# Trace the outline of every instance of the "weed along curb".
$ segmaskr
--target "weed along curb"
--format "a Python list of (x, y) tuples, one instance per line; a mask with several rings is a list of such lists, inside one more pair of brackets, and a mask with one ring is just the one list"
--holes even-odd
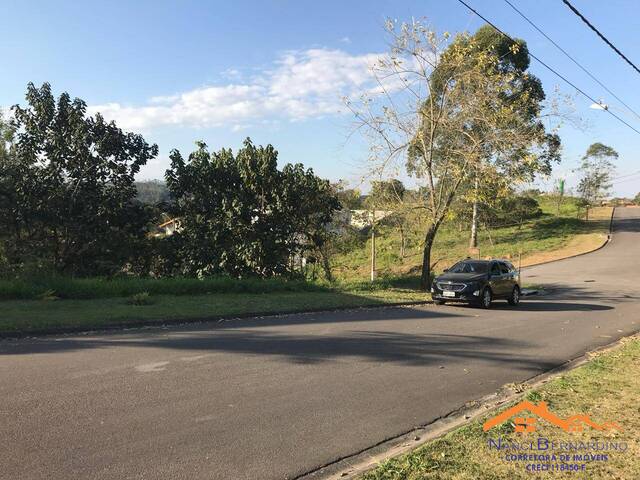
[(586, 364), (599, 355), (616, 351), (630, 341), (640, 341), (640, 333), (623, 337), (612, 343), (595, 349), (566, 362), (559, 366), (516, 385), (512, 384), (505, 385), (498, 391), (467, 403), (459, 408), (448, 413), (428, 423), (381, 442), (368, 448), (296, 477), (296, 480), (322, 479), (327, 480), (356, 480), (366, 473), (374, 470), (382, 463), (408, 453), (478, 419), (492, 414), (511, 403), (521, 399), (531, 390), (541, 387), (558, 377)]

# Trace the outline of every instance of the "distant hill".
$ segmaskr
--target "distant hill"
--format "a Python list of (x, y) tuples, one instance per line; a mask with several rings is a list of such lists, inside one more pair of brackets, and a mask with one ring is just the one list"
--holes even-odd
[(170, 199), (170, 194), (164, 182), (157, 180), (150, 180), (148, 181), (141, 181), (135, 183), (137, 190), (137, 199), (144, 204), (154, 205), (163, 202), (168, 202)]

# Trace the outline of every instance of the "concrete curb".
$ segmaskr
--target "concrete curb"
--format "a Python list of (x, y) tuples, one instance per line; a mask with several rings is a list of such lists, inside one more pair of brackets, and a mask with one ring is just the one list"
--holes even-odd
[(538, 289), (531, 289), (523, 288), (521, 291), (521, 296), (525, 297), (529, 296), (533, 296), (540, 295), (542, 292), (542, 290)]

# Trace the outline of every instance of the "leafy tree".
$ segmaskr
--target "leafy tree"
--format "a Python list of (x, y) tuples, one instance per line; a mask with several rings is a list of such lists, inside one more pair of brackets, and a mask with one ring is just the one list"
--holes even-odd
[(343, 209), (352, 210), (363, 209), (363, 201), (361, 192), (358, 189), (348, 188), (344, 181), (339, 181), (333, 185), (336, 197), (337, 197)]
[(612, 185), (611, 181), (615, 168), (614, 161), (618, 159), (618, 154), (613, 148), (598, 142), (589, 146), (586, 153), (582, 158), (582, 163), (578, 170), (583, 175), (578, 185), (577, 189), (588, 216), (589, 207), (596, 205), (608, 196)]
[[(355, 115), (360, 127), (366, 131), (371, 142), (373, 169), (377, 175), (404, 167), (427, 192), (423, 206), (429, 216), (424, 235), (421, 286), (427, 290), (430, 282), (431, 249), (442, 222), (447, 218), (453, 201), (477, 173), (490, 172), (510, 178), (512, 182), (527, 181), (537, 172), (548, 172), (553, 161), (558, 161), (559, 140), (557, 136), (547, 132), (541, 118), (544, 95), (539, 81), (526, 71), (529, 62), (525, 44), (521, 39), (511, 43), (506, 51), (484, 48), (483, 39), (465, 34), (458, 35), (451, 43), (447, 35), (441, 37), (418, 22), (398, 26), (393, 22), (388, 22), (388, 30), (392, 37), (390, 54), (381, 60), (375, 70), (380, 88), (356, 102), (348, 103)], [(517, 69), (502, 66), (500, 54), (519, 55), (523, 64)]]
[[(543, 213), (536, 198), (525, 193), (516, 194), (512, 191), (490, 202), (477, 202), (477, 213), (476, 211), (478, 225), (488, 229), (497, 227), (517, 225), (521, 226), (525, 221), (540, 217)], [(467, 225), (473, 214), (473, 201), (462, 199), (454, 203), (452, 211), (455, 211), (454, 223), (458, 224), (458, 226)]]
[(322, 247), (327, 235), (326, 228), (339, 204), (332, 192), (330, 184), (314, 175), (312, 170), (305, 170), (302, 165), (286, 165), (281, 172), (277, 167), (277, 152), (271, 145), (257, 147), (248, 139), (236, 154), (226, 148), (210, 154), (205, 143), (200, 142), (186, 162), (178, 150), (171, 152), (171, 166), (166, 175), (167, 185), (174, 201), (174, 213), (181, 218), (182, 229), (174, 236), (179, 252), (181, 273), (200, 275), (225, 274), (236, 276), (254, 275), (265, 276), (291, 274), (295, 269), (294, 261), (306, 250)]
[(5, 120), (2, 110), (0, 110), (0, 161), (8, 161), (10, 153), (10, 149), (14, 139), (15, 131), (11, 124)]
[[(5, 121), (2, 111), (0, 109), (0, 169), (6, 168), (5, 166), (10, 165), (10, 160), (12, 156), (12, 152), (11, 148), (14, 138), (14, 130), (9, 122)], [(5, 214), (2, 212), (8, 212), (10, 209), (9, 198), (2, 192), (8, 192), (11, 187), (8, 176), (0, 175), (0, 217), (4, 218)], [(6, 274), (6, 271), (9, 267), (9, 262), (6, 256), (3, 237), (7, 236), (0, 231), (0, 274)]]
[(636, 205), (640, 205), (640, 193), (639, 193), (634, 197), (633, 201)]
[[(447, 47), (445, 53), (458, 49), (461, 45), (470, 51), (465, 60), (470, 63), (480, 62), (479, 67), (491, 70), (495, 73), (502, 74), (509, 87), (496, 96), (494, 109), (509, 109), (516, 102), (525, 99), (513, 113), (514, 117), (521, 116), (520, 122), (542, 130), (542, 125), (535, 122), (540, 112), (540, 103), (546, 98), (540, 80), (527, 72), (530, 61), (526, 42), (517, 39), (513, 41), (502, 34), (489, 25), (483, 25), (471, 36), (459, 36), (454, 43)], [(486, 159), (476, 164), (473, 173), (473, 179), (469, 181), (466, 195), (472, 203), (470, 247), (477, 247), (478, 203), (495, 204), (504, 196), (508, 196), (514, 179), (519, 180), (527, 179), (532, 180), (536, 173), (549, 174), (551, 170), (549, 162), (510, 162), (509, 166), (504, 163), (496, 169), (492, 158), (497, 152), (490, 147), (485, 149)], [(442, 77), (447, 78), (451, 73), (451, 65), (447, 62), (442, 62), (433, 74), (436, 79)], [(546, 140), (547, 146), (557, 149), (559, 142), (556, 136), (549, 135)], [(483, 121), (470, 123), (469, 129), (481, 132), (483, 125)], [(484, 61), (486, 54), (492, 55), (495, 61)], [(525, 158), (526, 151), (515, 152)], [(440, 86), (440, 80), (435, 81)]]
[(87, 116), (86, 103), (63, 92), (55, 101), (48, 83), (38, 88), (29, 83), (26, 96), (27, 107), (13, 106), (13, 126), (16, 136), (8, 158), (3, 158), (0, 164), (0, 196), (2, 203), (0, 214), (0, 229), (5, 237), (6, 255), (17, 270), (29, 265), (47, 268), (59, 273), (84, 275), (111, 274), (122, 268), (145, 239), (146, 211), (133, 201), (135, 194), (134, 176), (145, 163), (157, 155), (157, 146), (147, 144), (140, 135), (125, 133), (112, 122), (108, 123), (98, 114), (94, 117)]
[(397, 229), (400, 236), (400, 258), (404, 259), (405, 255), (408, 224), (410, 222), (412, 205), (408, 198), (406, 187), (399, 179), (391, 179), (386, 181), (380, 180), (372, 182), (370, 195), (367, 199), (371, 209), (388, 211), (393, 212), (383, 218), (384, 222), (391, 225)]

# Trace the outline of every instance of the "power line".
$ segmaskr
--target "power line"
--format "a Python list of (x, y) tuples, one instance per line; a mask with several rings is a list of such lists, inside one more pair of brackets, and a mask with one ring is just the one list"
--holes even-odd
[(640, 69), (632, 62), (610, 41), (583, 15), (567, 0), (562, 0), (565, 5), (566, 5), (592, 30), (611, 48), (633, 68), (636, 72), (640, 73)]
[[(612, 181), (612, 185), (618, 184), (630, 181), (640, 181), (640, 177), (630, 177), (622, 180)], [(613, 180), (615, 180), (614, 178)]]
[(640, 175), (640, 170), (632, 173), (626, 174), (625, 174), (613, 177), (612, 180), (616, 180), (621, 178), (633, 176)]
[(568, 58), (591, 78), (596, 82), (623, 105), (640, 120), (640, 115), (635, 111), (620, 98), (598, 79), (592, 74), (557, 43), (551, 38), (535, 24), (515, 6), (508, 0), (504, 0), (508, 5), (524, 19)]
[[(529, 50), (529, 55), (550, 71), (585, 97), (594, 103), (599, 104), (601, 103), (585, 92), (565, 77), (548, 65)], [(463, 0), (458, 0), (458, 2), (465, 6), (469, 10), (483, 20), (501, 34), (508, 39), (515, 43), (516, 43), (514, 39), (500, 29), (494, 24), (470, 6)], [(638, 130), (623, 119), (608, 109), (603, 109), (608, 113), (625, 125), (640, 135), (640, 131)]]

